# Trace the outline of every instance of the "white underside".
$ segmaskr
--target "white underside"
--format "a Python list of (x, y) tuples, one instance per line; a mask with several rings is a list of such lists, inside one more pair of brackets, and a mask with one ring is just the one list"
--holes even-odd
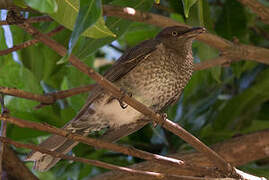
[(119, 100), (113, 100), (113, 101), (105, 105), (101, 103), (97, 104), (94, 104), (90, 107), (92, 108), (97, 112), (101, 114), (109, 121), (109, 125), (115, 127), (134, 122), (140, 117), (141, 117), (141, 113), (137, 111), (130, 106), (129, 105), (124, 109), (121, 107), (118, 101)]

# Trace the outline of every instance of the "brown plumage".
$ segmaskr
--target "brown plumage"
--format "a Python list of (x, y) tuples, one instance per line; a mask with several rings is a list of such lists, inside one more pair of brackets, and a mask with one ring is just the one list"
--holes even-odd
[[(190, 78), (193, 70), (193, 59), (191, 46), (193, 41), (197, 35), (205, 31), (205, 28), (191, 28), (176, 26), (164, 28), (154, 39), (145, 41), (126, 51), (119, 59), (104, 75), (108, 80), (114, 83), (119, 87), (129, 93), (131, 93), (134, 98), (157, 112), (161, 112), (166, 109), (169, 105), (177, 101)], [(63, 128), (72, 132), (80, 134), (85, 136), (92, 132), (100, 130), (104, 128), (109, 128), (104, 137), (105, 140), (114, 141), (139, 129), (150, 121), (145, 116), (129, 106), (124, 109), (121, 107), (119, 101), (101, 87), (98, 84), (90, 94), (86, 103), (74, 119), (66, 124)], [(60, 136), (53, 135), (39, 145), (48, 149), (63, 153), (69, 152), (77, 143)], [(49, 155), (37, 152), (33, 152), (28, 156), (27, 160), (35, 161), (34, 169), (41, 171), (46, 171), (60, 160)], [(121, 130), (119, 135), (118, 130)]]

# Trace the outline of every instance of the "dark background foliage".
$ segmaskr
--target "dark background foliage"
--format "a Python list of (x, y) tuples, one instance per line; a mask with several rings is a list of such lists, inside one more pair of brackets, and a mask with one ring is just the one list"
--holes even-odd
[[(241, 61), (234, 63), (227, 67), (215, 67), (194, 73), (179, 102), (167, 110), (168, 118), (181, 125), (204, 142), (209, 145), (240, 135), (264, 129), (269, 128), (269, 70), (267, 65), (256, 63), (252, 61)], [(163, 10), (154, 6), (153, 0), (103, 0), (102, 4), (108, 4), (133, 7), (140, 10), (156, 13), (193, 26), (204, 26), (210, 32), (229, 40), (236, 38), (242, 43), (268, 48), (269, 42), (257, 29), (261, 29), (265, 33), (269, 34), (269, 25), (264, 24), (247, 8), (235, 0), (192, 0), (193, 4), (188, 7), (186, 1), (174, 0), (162, 0), (160, 4), (169, 10)], [(94, 81), (74, 68), (52, 50), (41, 43), (5, 56), (0, 56), (0, 86), (14, 87), (35, 93), (44, 93), (67, 89), (93, 83)], [(122, 51), (146, 39), (152, 38), (161, 30), (154, 26), (112, 17), (104, 17), (106, 26), (99, 26), (106, 32), (102, 34), (93, 28), (91, 37), (79, 36), (80, 32), (74, 35), (70, 30), (64, 30), (52, 38), (67, 47), (74, 46), (73, 53), (98, 72), (103, 73)], [(12, 116), (27, 120), (47, 123), (59, 127), (63, 126), (66, 122), (72, 119), (86, 100), (87, 93), (62, 100), (53, 105), (36, 110), (33, 108), (39, 103), (23, 99), (6, 96), (5, 101)], [(148, 125), (139, 131), (120, 140), (120, 143), (128, 144), (147, 151), (165, 155), (169, 153), (185, 151), (192, 148), (190, 146), (171, 133), (161, 128)], [(101, 173), (106, 170), (79, 163), (73, 163), (66, 161), (61, 161), (50, 171), (46, 173), (36, 173), (42, 179), (82, 179)], [(97, 150), (91, 147), (81, 144), (74, 148), (72, 152), (79, 156), (90, 158), (125, 166), (140, 162), (141, 160), (105, 150)], [(44, 3), (36, 7), (31, 4), (31, 0), (25, 0), (26, 4), (52, 16), (57, 22), (49, 22), (38, 23), (34, 26), (43, 32), (47, 32), (58, 26), (58, 22), (69, 23), (66, 17), (62, 19), (55, 14), (55, 7), (58, 2), (58, 10), (65, 6), (63, 1), (44, 0)], [(38, 143), (49, 134), (31, 129), (24, 129), (8, 124), (8, 137), (18, 141)], [(19, 44), (31, 38), (27, 33), (15, 26), (10, 26), (11, 36), (6, 35), (7, 31), (0, 27), (0, 49), (7, 49), (8, 38), (13, 38), (13, 44)], [(218, 56), (218, 51), (196, 40), (193, 45), (193, 50), (196, 63)], [(260, 162), (254, 162), (239, 168), (249, 172), (261, 176), (269, 177), (269, 160)], [(28, 17), (39, 16), (40, 13), (31, 12), (23, 14)], [(22, 158), (30, 150), (15, 149), (20, 153)], [(77, 22), (76, 27), (82, 31), (88, 28)], [(79, 15), (83, 17), (92, 15), (82, 11)], [(77, 43), (69, 41), (72, 33), (72, 38), (78, 38)], [(79, 1), (71, 1), (78, 6)], [(269, 2), (261, 1), (266, 6)], [(32, 163), (26, 163), (30, 168)], [(188, 18), (184, 15), (188, 12)], [(3, 17), (5, 12), (1, 11)]]

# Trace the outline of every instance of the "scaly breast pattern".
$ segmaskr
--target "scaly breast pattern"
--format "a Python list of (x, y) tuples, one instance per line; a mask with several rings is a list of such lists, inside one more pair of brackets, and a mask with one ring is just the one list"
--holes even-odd
[(159, 110), (169, 102), (172, 98), (177, 99), (180, 95), (183, 89), (186, 85), (190, 78), (193, 70), (193, 61), (192, 54), (183, 54), (180, 58), (175, 51), (170, 49), (166, 49), (161, 43), (156, 51), (147, 56), (147, 58), (140, 63), (132, 70), (128, 73), (116, 83), (118, 85), (127, 91), (131, 92), (134, 98), (148, 106), (153, 107), (155, 111)]

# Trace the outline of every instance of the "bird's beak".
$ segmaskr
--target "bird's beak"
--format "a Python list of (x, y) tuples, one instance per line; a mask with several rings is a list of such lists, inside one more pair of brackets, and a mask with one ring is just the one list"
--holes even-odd
[(206, 29), (203, 27), (195, 27), (191, 28), (184, 33), (185, 34), (189, 37), (195, 37), (200, 34), (206, 32)]

